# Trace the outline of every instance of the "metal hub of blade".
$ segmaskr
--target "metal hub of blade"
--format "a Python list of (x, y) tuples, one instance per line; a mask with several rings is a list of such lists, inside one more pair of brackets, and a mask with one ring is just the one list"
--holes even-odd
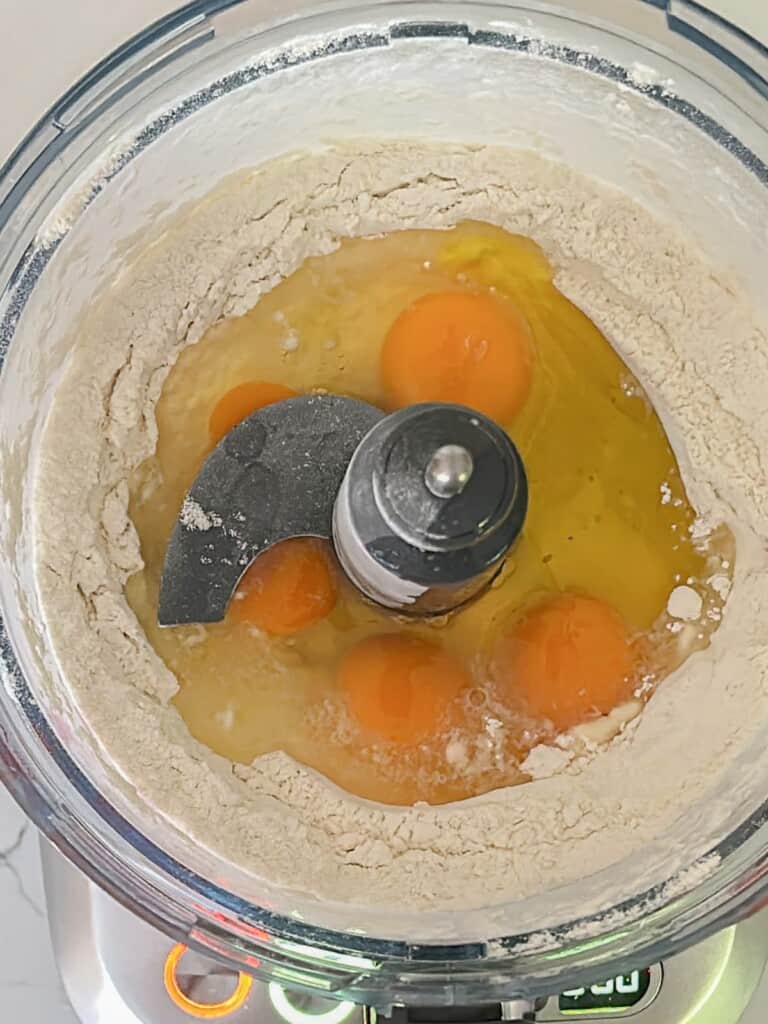
[(379, 604), (417, 615), (443, 614), (466, 602), (486, 586), (498, 571), (506, 554), (522, 528), (527, 508), (527, 482), (519, 454), (506, 434), (493, 422), (470, 408), (430, 402), (400, 410), (376, 424), (355, 452), (337, 500), (334, 518), (334, 542), (342, 566), (356, 586)]
[(464, 407), (434, 403), (413, 406), (388, 416), (364, 402), (333, 395), (311, 395), (279, 402), (258, 411), (234, 428), (209, 456), (183, 504), (167, 550), (160, 591), (158, 622), (163, 626), (222, 621), (241, 577), (257, 556), (280, 540), (302, 536), (332, 539), (342, 568), (362, 593), (384, 606), (421, 615), (438, 614), (458, 607), (483, 589), (496, 573), (523, 526), (527, 507), (527, 481), (520, 456), (507, 435), (485, 416)]

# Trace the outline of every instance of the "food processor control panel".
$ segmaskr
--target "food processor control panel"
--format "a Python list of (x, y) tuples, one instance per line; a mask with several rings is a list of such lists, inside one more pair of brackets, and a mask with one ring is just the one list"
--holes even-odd
[(233, 1024), (450, 1024), (479, 1024), (492, 1021), (599, 1022), (631, 1020), (633, 1024), (748, 1024), (765, 1019), (764, 1009), (755, 1017), (744, 1016), (746, 1010), (768, 1006), (768, 983), (761, 984), (768, 952), (768, 910), (664, 962), (566, 990), (538, 1002), (531, 1018), (520, 1001), (468, 1008), (410, 1009), (395, 1007), (390, 1017), (349, 1002), (291, 989), (289, 977), (265, 983), (227, 969), (163, 935), (125, 909), (92, 884), (45, 842), (41, 850), (53, 946), (67, 993), (82, 1024), (188, 1024), (195, 1020), (225, 1020)]

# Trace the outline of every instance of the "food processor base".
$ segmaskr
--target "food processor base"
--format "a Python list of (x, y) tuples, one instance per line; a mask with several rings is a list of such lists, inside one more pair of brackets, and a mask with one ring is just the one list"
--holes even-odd
[[(285, 989), (277, 981), (267, 984), (222, 968), (214, 961), (186, 949), (141, 920), (95, 886), (44, 840), (41, 851), (52, 944), (67, 994), (82, 1024), (187, 1024), (194, 1019), (227, 1020), (232, 1024), (373, 1024), (377, 1013), (369, 1008)], [(631, 1018), (635, 1024), (764, 1024), (768, 1010), (768, 909), (659, 965), (551, 996), (535, 1015), (536, 1022), (574, 1021), (604, 1022)], [(436, 1020), (466, 1023), (509, 1019), (508, 1007), (499, 1003), (495, 1015), (487, 1005), (460, 1015), (456, 1007), (435, 1014)], [(417, 1020), (431, 1021), (428, 1012), (421, 1008)], [(402, 1011), (402, 1024), (409, 1020), (408, 1011)], [(401, 1024), (396, 1008), (391, 1019)]]

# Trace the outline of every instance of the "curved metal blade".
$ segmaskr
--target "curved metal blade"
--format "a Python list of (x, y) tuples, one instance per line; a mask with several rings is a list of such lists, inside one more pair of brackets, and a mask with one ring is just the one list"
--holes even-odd
[(256, 412), (232, 430), (211, 453), (185, 499), (167, 550), (160, 589), (158, 624), (164, 626), (223, 621), (232, 596), (244, 572), (256, 556), (281, 539), (299, 536), (331, 537), (334, 502), (351, 457), (365, 435), (385, 414), (362, 401), (331, 395), (309, 395), (280, 402)]

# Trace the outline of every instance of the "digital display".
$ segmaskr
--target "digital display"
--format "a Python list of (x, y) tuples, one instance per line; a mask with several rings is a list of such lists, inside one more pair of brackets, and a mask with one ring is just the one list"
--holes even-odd
[(628, 1009), (640, 1002), (649, 990), (651, 979), (650, 969), (641, 969), (588, 986), (563, 992), (559, 997), (559, 1012), (573, 1014), (602, 1012)]

